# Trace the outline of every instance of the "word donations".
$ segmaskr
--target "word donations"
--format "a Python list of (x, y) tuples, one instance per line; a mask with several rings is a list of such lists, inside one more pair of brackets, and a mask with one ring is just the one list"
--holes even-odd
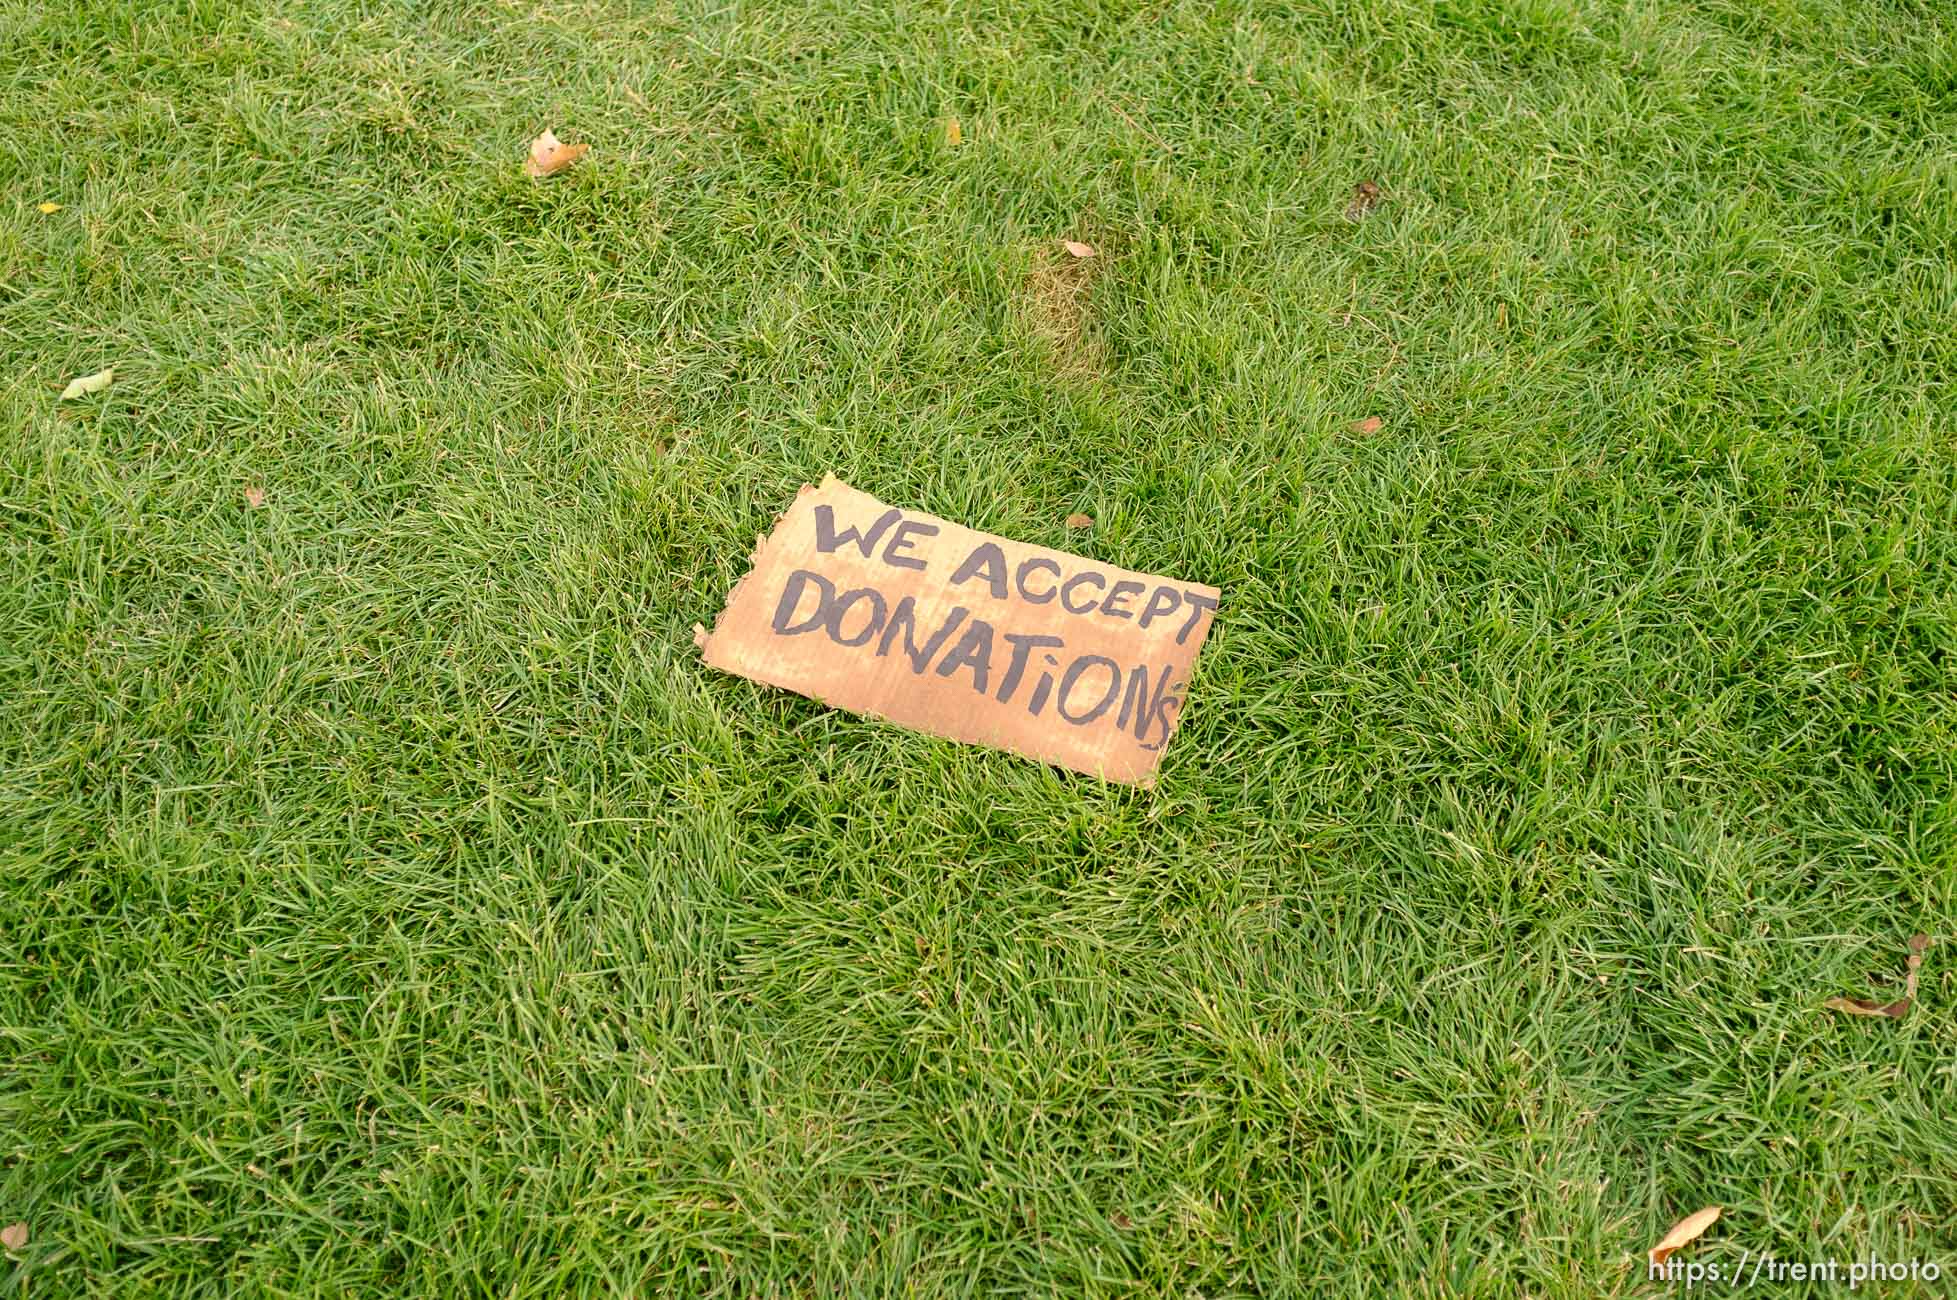
[(829, 476), (819, 488), (805, 486), (769, 536), (759, 541), (750, 573), (735, 587), (711, 635), (696, 627), (696, 639), (709, 666), (935, 735), (995, 747), (1117, 782), (1150, 786), (1163, 748), (1177, 727), (1190, 674), (1219, 602), (1218, 589), (1110, 567), (1084, 558), (977, 532), (931, 516), (893, 508)]

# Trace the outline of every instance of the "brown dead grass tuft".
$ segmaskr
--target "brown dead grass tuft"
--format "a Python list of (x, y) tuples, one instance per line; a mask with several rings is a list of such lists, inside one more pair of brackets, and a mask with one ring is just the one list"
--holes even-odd
[(1028, 331), (1043, 345), (1055, 370), (1064, 379), (1083, 381), (1099, 379), (1105, 368), (1105, 346), (1094, 326), (1089, 303), (1089, 289), (1107, 259), (1102, 256), (1075, 259), (1056, 246), (1036, 248), (1020, 299), (1020, 311)]

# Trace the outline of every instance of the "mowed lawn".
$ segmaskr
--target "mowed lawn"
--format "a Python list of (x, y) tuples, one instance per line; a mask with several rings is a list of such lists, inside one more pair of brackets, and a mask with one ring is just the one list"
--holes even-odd
[[(1591, 1297), (1648, 1294), (1643, 1251), (1681, 1214), (1726, 1207), (1687, 1260), (1957, 1260), (1957, 581), (1957, 12), (1923, 0), (1480, 0), (954, 4), (4, 0), (0, 69), (0, 1215), (29, 1233), (0, 1263), (5, 1295), (1294, 1295)], [(830, 471), (894, 504), (1224, 592), (1186, 712), (1151, 793), (921, 736), (704, 669), (692, 644), (797, 486)], [(1895, 997), (1911, 933), (1933, 936), (1904, 1019), (1852, 1019), (1821, 1008), (1829, 996)], [(522, 174), (526, 142), (546, 126), (592, 151), (549, 182)], [(111, 365), (107, 392), (62, 402), (64, 383)]]

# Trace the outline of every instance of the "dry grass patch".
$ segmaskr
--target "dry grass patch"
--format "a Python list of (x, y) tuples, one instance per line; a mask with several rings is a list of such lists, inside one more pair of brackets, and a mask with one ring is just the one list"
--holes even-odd
[(1034, 249), (1018, 306), (1027, 331), (1039, 340), (1058, 376), (1083, 382), (1100, 379), (1105, 369), (1106, 349), (1093, 320), (1089, 293), (1107, 259), (1105, 253), (1076, 258), (1058, 243)]

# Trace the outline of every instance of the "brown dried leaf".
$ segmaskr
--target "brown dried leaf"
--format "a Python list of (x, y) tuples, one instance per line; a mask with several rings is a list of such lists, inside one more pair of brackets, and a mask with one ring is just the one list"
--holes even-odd
[(1096, 251), (1092, 246), (1082, 242), (1070, 239), (1063, 239), (1061, 242), (1066, 251), (1073, 257), (1077, 259), (1083, 259), (1095, 256)]
[(1352, 422), (1349, 426), (1351, 432), (1361, 435), (1370, 435), (1377, 432), (1383, 425), (1382, 417), (1372, 416), (1361, 420)]
[(1723, 1207), (1709, 1206), (1679, 1220), (1648, 1253), (1650, 1263), (1656, 1265), (1663, 1264), (1675, 1251), (1699, 1238), (1721, 1215)]
[(1885, 1004), (1863, 999), (1836, 996), (1828, 999), (1823, 1004), (1825, 1009), (1837, 1010), (1854, 1016), (1875, 1017), (1898, 1019), (1906, 1013), (1912, 1000), (1907, 997)]
[(564, 170), (586, 154), (590, 147), (588, 143), (568, 145), (560, 141), (551, 129), (546, 129), (531, 142), (524, 170), (532, 178), (543, 178)]
[(1862, 1017), (1900, 1019), (1907, 1013), (1916, 995), (1922, 956), (1930, 941), (1926, 934), (1917, 933), (1908, 940), (1907, 970), (1903, 997), (1885, 1004), (1859, 998), (1831, 997), (1823, 1003), (1824, 1008)]
[(252, 509), (259, 509), (264, 505), (266, 497), (265, 491), (260, 487), (253, 486), (246, 489), (244, 494), (248, 507)]
[(29, 1238), (29, 1229), (25, 1222), (17, 1222), (0, 1229), (0, 1245), (11, 1251), (18, 1251), (24, 1247)]
[(1091, 528), (1095, 520), (1089, 515), (1082, 513), (1069, 514), (1065, 521), (1066, 528), (1077, 530)]
[(1383, 194), (1379, 186), (1371, 181), (1362, 181), (1355, 186), (1348, 204), (1344, 211), (1344, 219), (1350, 222), (1358, 222), (1372, 213), (1382, 200)]
[(951, 146), (956, 146), (962, 143), (962, 129), (958, 118), (952, 117), (947, 120), (945, 127), (945, 135), (946, 143)]

